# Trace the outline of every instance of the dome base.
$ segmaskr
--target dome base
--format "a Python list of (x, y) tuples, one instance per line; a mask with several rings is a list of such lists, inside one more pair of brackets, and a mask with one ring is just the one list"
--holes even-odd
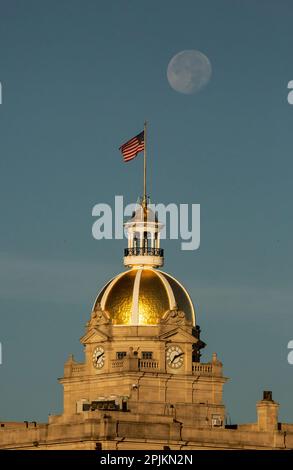
[(123, 260), (125, 266), (129, 267), (138, 266), (142, 266), (159, 267), (163, 266), (164, 262), (164, 258), (160, 256), (143, 255), (141, 256), (132, 255), (128, 256), (125, 256)]

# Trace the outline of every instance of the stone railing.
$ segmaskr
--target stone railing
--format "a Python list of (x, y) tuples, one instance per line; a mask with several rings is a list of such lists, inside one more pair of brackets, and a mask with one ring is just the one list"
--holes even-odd
[(116, 359), (115, 359), (111, 361), (111, 370), (114, 371), (131, 370), (135, 370), (152, 371), (156, 370), (156, 372), (159, 368), (159, 363), (157, 360), (151, 359), (142, 359), (136, 358), (132, 360), (126, 357), (120, 360)]
[(192, 365), (192, 372), (194, 375), (198, 375), (213, 376), (221, 377), (223, 373), (222, 367), (222, 363), (221, 362), (217, 360), (213, 360), (212, 362), (208, 363), (203, 363), (193, 362)]
[(139, 364), (140, 371), (141, 370), (148, 370), (157, 369), (159, 368), (159, 364), (157, 360), (149, 359), (140, 359)]
[(160, 248), (146, 247), (135, 247), (131, 248), (128, 248), (124, 249), (124, 256), (156, 256), (163, 257), (164, 255), (164, 250)]
[(207, 364), (203, 363), (192, 363), (192, 373), (196, 375), (198, 374), (203, 375), (211, 375), (213, 371), (212, 364), (208, 363)]
[(123, 367), (123, 359), (116, 359), (111, 361), (111, 368), (114, 369), (122, 369)]
[(82, 375), (83, 371), (84, 373), (85, 368), (85, 364), (79, 364), (75, 365), (72, 365), (71, 374), (73, 376), (77, 376)]

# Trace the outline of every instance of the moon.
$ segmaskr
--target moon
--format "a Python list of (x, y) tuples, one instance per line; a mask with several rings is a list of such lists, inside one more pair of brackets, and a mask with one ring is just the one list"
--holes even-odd
[(167, 78), (170, 85), (175, 91), (185, 94), (194, 94), (201, 90), (210, 80), (212, 72), (212, 66), (207, 56), (196, 50), (184, 50), (173, 56), (168, 65), (167, 70)]

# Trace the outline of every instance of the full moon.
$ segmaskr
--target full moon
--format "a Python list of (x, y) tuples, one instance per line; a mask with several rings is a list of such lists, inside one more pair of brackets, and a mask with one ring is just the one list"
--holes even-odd
[(211, 77), (212, 69), (209, 59), (202, 53), (196, 50), (185, 50), (176, 54), (170, 61), (167, 68), (167, 76), (169, 84), (175, 91), (186, 94), (192, 94), (197, 92), (207, 84)]

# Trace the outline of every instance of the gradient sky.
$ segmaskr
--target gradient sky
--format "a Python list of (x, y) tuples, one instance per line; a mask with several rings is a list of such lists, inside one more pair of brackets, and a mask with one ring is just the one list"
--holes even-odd
[[(195, 252), (181, 251), (179, 240), (164, 241), (166, 258), (165, 269), (182, 281), (192, 295), (206, 348), (203, 360), (208, 361), (215, 350), (224, 364), (224, 372), (231, 379), (225, 387), (225, 401), (232, 423), (255, 421), (255, 404), (265, 389), (273, 390), (273, 397), (281, 403), (280, 419), (293, 422), (293, 367), (287, 363), (287, 342), (293, 338), (292, 249), (292, 145), (293, 107), (287, 103), (287, 84), (293, 77), (293, 1), (251, 0), (154, 1), (0, 0), (0, 79), (3, 89), (3, 102), (0, 106), (0, 338), (3, 350), (3, 363), (0, 367), (0, 420), (46, 420), (48, 413), (59, 413), (62, 408), (62, 390), (56, 379), (63, 375), (63, 364), (70, 352), (82, 361), (82, 347), (79, 343), (96, 294), (108, 279), (122, 270), (122, 253), (126, 241), (95, 241), (92, 237), (92, 207), (99, 202), (113, 204), (115, 195), (124, 195), (126, 203), (134, 202), (142, 189), (142, 158), (124, 165), (117, 149), (122, 142), (141, 130), (144, 119), (149, 121), (150, 194), (153, 202), (201, 203), (201, 247)], [(173, 55), (184, 49), (196, 49), (209, 56), (213, 69), (212, 79), (205, 89), (194, 95), (179, 94), (170, 88), (166, 78), (167, 65)]]

